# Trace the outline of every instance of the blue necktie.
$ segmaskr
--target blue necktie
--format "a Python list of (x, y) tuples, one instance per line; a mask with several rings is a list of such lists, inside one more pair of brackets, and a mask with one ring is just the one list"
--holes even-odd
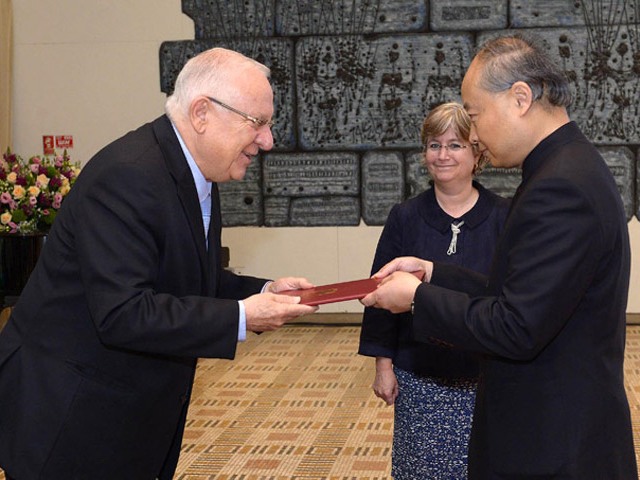
[(202, 216), (204, 228), (205, 239), (207, 239), (209, 227), (211, 216), (211, 195), (209, 194), (200, 204), (202, 212)]

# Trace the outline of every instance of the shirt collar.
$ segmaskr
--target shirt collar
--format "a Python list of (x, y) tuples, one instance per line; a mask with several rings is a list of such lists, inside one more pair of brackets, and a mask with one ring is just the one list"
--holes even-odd
[(419, 211), (424, 220), (435, 229), (443, 233), (450, 231), (452, 223), (465, 222), (465, 226), (472, 229), (479, 225), (489, 217), (492, 212), (494, 205), (488, 190), (475, 180), (473, 180), (473, 186), (479, 192), (479, 196), (474, 206), (460, 217), (455, 219), (446, 213), (439, 205), (435, 196), (435, 189), (433, 186), (424, 192), (425, 201), (419, 203)]
[(207, 181), (197, 165), (191, 154), (185, 144), (178, 130), (173, 122), (171, 124), (176, 134), (183, 152), (186, 158), (194, 180), (198, 196), (199, 203), (201, 203), (211, 194), (212, 182)]

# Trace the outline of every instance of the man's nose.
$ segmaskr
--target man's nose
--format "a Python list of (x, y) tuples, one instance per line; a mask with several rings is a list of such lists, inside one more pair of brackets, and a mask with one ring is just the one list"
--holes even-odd
[(254, 142), (259, 146), (262, 151), (270, 151), (273, 147), (274, 141), (272, 132), (270, 126), (265, 126), (261, 128)]
[(470, 134), (469, 139), (470, 143), (474, 144), (475, 143), (480, 143), (475, 126), (472, 123), (470, 130)]

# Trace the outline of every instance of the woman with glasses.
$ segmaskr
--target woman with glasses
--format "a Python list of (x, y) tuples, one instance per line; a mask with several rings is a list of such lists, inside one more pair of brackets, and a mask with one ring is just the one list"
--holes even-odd
[[(411, 313), (393, 314), (385, 310), (367, 307), (364, 313), (359, 350), (360, 355), (376, 357), (376, 373), (373, 386), (374, 393), (389, 405), (395, 405), (392, 463), (392, 476), (396, 479), (464, 479), (467, 474), (467, 448), (471, 426), (478, 372), (478, 361), (473, 355), (442, 344), (419, 344), (413, 341), (410, 334)], [(480, 147), (469, 142), (471, 122), (463, 107), (456, 103), (445, 103), (433, 109), (425, 119), (422, 128), (423, 160), (431, 178), (432, 188), (394, 207), (390, 212), (378, 244), (372, 268), (372, 274), (397, 256), (412, 256), (457, 264), (484, 273), (489, 271), (494, 246), (507, 214), (508, 201), (484, 188), (474, 180), (484, 160)]]

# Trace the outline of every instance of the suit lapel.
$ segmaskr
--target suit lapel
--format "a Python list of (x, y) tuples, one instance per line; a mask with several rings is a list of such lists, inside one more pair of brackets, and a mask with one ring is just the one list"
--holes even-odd
[(203, 273), (203, 285), (207, 285), (206, 289), (209, 290), (209, 273), (207, 248), (205, 243), (204, 228), (201, 210), (194, 181), (186, 159), (182, 151), (178, 139), (168, 118), (164, 115), (153, 121), (153, 128), (168, 169), (176, 184), (177, 195), (181, 203), (189, 224), (192, 238), (198, 253)]

